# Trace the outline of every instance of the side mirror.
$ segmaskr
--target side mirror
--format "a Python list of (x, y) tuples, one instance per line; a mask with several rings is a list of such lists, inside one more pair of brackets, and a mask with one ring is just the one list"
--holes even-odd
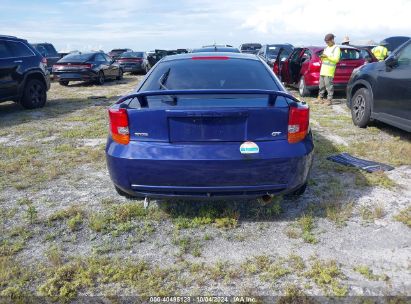
[(395, 67), (398, 63), (398, 59), (394, 56), (392, 56), (388, 57), (385, 61), (385, 64), (386, 66), (391, 68)]

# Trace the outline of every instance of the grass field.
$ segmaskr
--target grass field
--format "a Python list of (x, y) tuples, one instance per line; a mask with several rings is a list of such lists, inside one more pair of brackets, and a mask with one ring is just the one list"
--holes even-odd
[[(311, 106), (311, 124), (315, 140), (315, 160), (307, 191), (302, 197), (294, 199), (276, 198), (271, 205), (262, 206), (253, 200), (245, 201), (189, 202), (157, 201), (145, 210), (140, 200), (129, 201), (117, 195), (106, 171), (104, 149), (108, 129), (107, 108), (120, 96), (132, 91), (143, 77), (126, 75), (124, 80), (109, 82), (102, 86), (79, 83), (65, 87), (52, 83), (47, 105), (43, 109), (27, 111), (12, 103), (0, 103), (0, 296), (18, 296), (42, 295), (60, 299), (69, 299), (83, 295), (113, 296), (118, 295), (227, 295), (342, 296), (346, 295), (411, 296), (411, 232), (411, 135), (378, 122), (364, 130), (353, 126), (343, 95), (339, 95), (334, 106), (312, 105), (313, 98), (304, 98)], [(325, 157), (338, 152), (348, 152), (356, 156), (393, 165), (394, 171), (370, 174), (330, 162)]]

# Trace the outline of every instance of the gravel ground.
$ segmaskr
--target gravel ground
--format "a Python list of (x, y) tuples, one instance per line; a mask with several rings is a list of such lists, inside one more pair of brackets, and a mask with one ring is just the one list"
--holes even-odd
[[(360, 130), (353, 126), (341, 95), (331, 107), (311, 105), (312, 127), (316, 141), (316, 154), (308, 189), (302, 197), (279, 199), (267, 206), (261, 206), (257, 201), (189, 202), (151, 202), (148, 215), (131, 217), (121, 221), (113, 218), (100, 232), (90, 224), (94, 216), (102, 215), (119, 206), (142, 205), (140, 200), (129, 201), (116, 195), (104, 164), (104, 146), (107, 127), (106, 108), (120, 96), (133, 90), (143, 76), (126, 76), (123, 81), (108, 82), (103, 87), (78, 82), (65, 88), (53, 82), (46, 108), (26, 112), (13, 103), (0, 104), (0, 150), (0, 157), (1, 255), (26, 269), (32, 280), (16, 283), (17, 278), (0, 274), (0, 292), (17, 288), (24, 294), (63, 295), (52, 291), (45, 292), (41, 287), (50, 276), (48, 270), (56, 272), (74, 259), (101, 258), (131, 262), (144, 261), (150, 266), (171, 269), (179, 274), (178, 284), (170, 290), (178, 295), (284, 295), (298, 289), (298, 294), (314, 295), (391, 296), (411, 296), (411, 240), (410, 227), (394, 218), (411, 205), (411, 143), (409, 134), (382, 124)], [(330, 163), (324, 157), (338, 151), (358, 152), (360, 156), (394, 165), (395, 169), (376, 179), (369, 174)], [(97, 280), (89, 284), (76, 286), (74, 295), (144, 295), (140, 287), (129, 281), (109, 281)], [(299, 258), (304, 265), (300, 270), (287, 263), (292, 256)], [(61, 263), (51, 263), (50, 248), (57, 248)], [(326, 263), (334, 263), (339, 272), (327, 275)], [(150, 287), (152, 293), (166, 289), (167, 276), (157, 289)], [(218, 270), (208, 272), (203, 269), (196, 273), (193, 264)], [(55, 216), (73, 206), (79, 210), (66, 215)], [(316, 261), (325, 267), (317, 273), (312, 272)], [(210, 218), (209, 223), (193, 224), (200, 217)], [(349, 150), (360, 142), (365, 142), (365, 148)], [(219, 223), (215, 218), (230, 219), (226, 224)], [(285, 265), (289, 272), (281, 273), (278, 268)], [(199, 210), (216, 210), (204, 216)], [(25, 155), (31, 146), (39, 149)], [(308, 228), (301, 223), (308, 219), (311, 223)], [(21, 246), (15, 249), (11, 246), (21, 240)], [(33, 275), (37, 265), (46, 265)], [(267, 268), (260, 260), (270, 260)], [(406, 153), (397, 157), (399, 148)], [(371, 145), (377, 143), (382, 152)], [(304, 98), (310, 105), (313, 98)], [(79, 214), (78, 224), (73, 218)]]

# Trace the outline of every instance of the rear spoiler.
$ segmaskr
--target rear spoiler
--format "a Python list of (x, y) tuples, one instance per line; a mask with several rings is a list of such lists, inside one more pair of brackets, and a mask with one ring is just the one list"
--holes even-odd
[(168, 90), (148, 91), (144, 91), (123, 96), (115, 104), (123, 104), (119, 106), (127, 109), (127, 105), (122, 103), (127, 100), (131, 100), (135, 98), (139, 100), (141, 107), (148, 107), (147, 97), (152, 96), (167, 96), (190, 95), (228, 95), (232, 94), (239, 95), (245, 95), (249, 94), (254, 95), (268, 95), (269, 97), (268, 104), (274, 107), (277, 97), (283, 97), (293, 101), (289, 106), (297, 106), (298, 103), (306, 103), (299, 100), (290, 94), (284, 92), (272, 90), (252, 89), (201, 89), (199, 90)]

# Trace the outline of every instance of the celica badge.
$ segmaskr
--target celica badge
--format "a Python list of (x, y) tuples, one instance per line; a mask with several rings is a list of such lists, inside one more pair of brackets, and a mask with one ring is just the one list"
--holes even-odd
[(149, 136), (148, 135), (148, 133), (135, 133), (136, 136), (145, 137)]
[(254, 154), (259, 153), (259, 148), (257, 144), (253, 142), (248, 141), (241, 144), (240, 149), (241, 154)]

